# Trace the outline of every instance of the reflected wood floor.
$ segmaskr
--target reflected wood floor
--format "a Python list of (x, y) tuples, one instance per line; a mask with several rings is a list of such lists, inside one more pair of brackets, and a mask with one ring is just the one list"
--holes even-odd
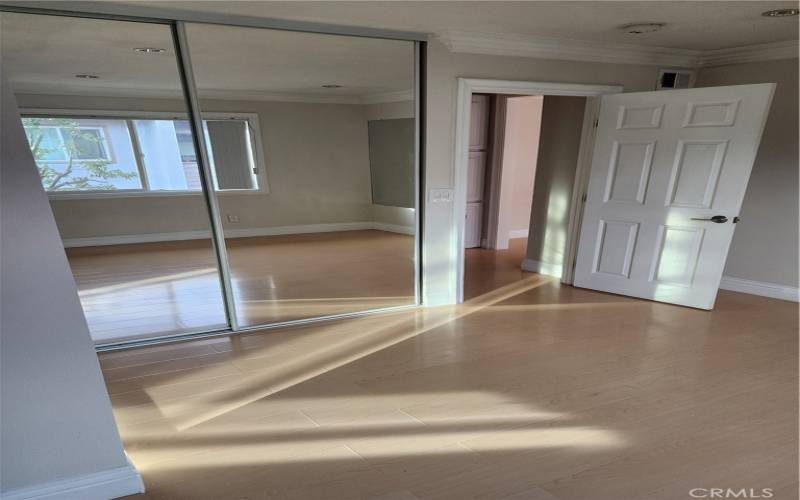
[[(148, 491), (131, 499), (424, 499), (607, 500), (688, 499), (692, 488), (771, 488), (775, 499), (797, 499), (797, 376), (798, 320), (796, 303), (722, 291), (713, 313), (572, 288), (535, 274), (522, 273), (514, 280), (511, 260), (520, 257), (514, 250), (496, 256), (501, 278), (471, 267), (466, 271), (476, 293), (465, 305), (388, 314), (309, 326), (100, 354), (100, 360), (127, 452), (142, 474)], [(482, 265), (489, 256), (474, 252), (467, 266)], [(479, 294), (480, 282), (490, 283)]]
[[(240, 325), (245, 326), (409, 304), (414, 302), (413, 236), (373, 230), (228, 239), (227, 243), (234, 296)], [(66, 249), (93, 339), (98, 343), (195, 331), (222, 329), (227, 325), (214, 255), (210, 239)]]

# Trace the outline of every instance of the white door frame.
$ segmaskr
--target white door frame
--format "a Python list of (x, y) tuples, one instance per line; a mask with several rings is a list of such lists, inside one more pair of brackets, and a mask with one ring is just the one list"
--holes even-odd
[(458, 91), (456, 119), (454, 194), (454, 220), (456, 236), (451, 252), (456, 262), (456, 299), (459, 304), (463, 301), (464, 269), (464, 247), (468, 154), (471, 97), (473, 93), (558, 96), (573, 96), (588, 97), (585, 113), (575, 182), (571, 204), (565, 263), (570, 263), (563, 266), (562, 282), (570, 283), (572, 279), (573, 267), (571, 263), (574, 258), (580, 226), (580, 208), (582, 204), (581, 198), (585, 187), (589, 169), (587, 163), (591, 158), (594, 124), (599, 108), (599, 96), (622, 92), (623, 87), (616, 85), (598, 85), (544, 82), (534, 82), (465, 78), (458, 78)]

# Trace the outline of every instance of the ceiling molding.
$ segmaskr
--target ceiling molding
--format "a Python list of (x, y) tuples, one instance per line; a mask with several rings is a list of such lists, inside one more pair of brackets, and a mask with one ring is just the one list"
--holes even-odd
[[(328, 95), (309, 93), (271, 92), (246, 90), (218, 90), (202, 90), (200, 94), (201, 98), (230, 101), (285, 102), (360, 105), (407, 101), (414, 99), (413, 90), (371, 93), (359, 95)], [(50, 84), (28, 83), (22, 84), (13, 81), (11, 86), (16, 86), (19, 94), (78, 96), (97, 98), (141, 98), (164, 99), (183, 99), (183, 94), (175, 89), (130, 88), (126, 87), (74, 85), (59, 85), (56, 89)]]
[(780, 42), (754, 45), (739, 47), (704, 51), (701, 56), (697, 66), (716, 66), (730, 64), (746, 63), (763, 61), (796, 58), (798, 57), (798, 41), (786, 41)]
[(405, 90), (403, 91), (396, 91), (367, 94), (363, 95), (360, 99), (361, 104), (373, 104), (397, 102), (412, 101), (414, 100), (414, 90)]
[(537, 37), (515, 34), (483, 33), (454, 30), (442, 32), (437, 38), (452, 52), (562, 60), (625, 64), (634, 64), (690, 68), (708, 66), (790, 58), (798, 56), (797, 41), (790, 41), (714, 50), (696, 50), (647, 46), (635, 44), (602, 42), (568, 39)]
[(701, 51), (656, 47), (648, 47), (632, 44), (615, 44), (604, 42), (538, 37), (514, 34), (481, 33), (461, 31), (446, 31), (439, 36), (439, 40), (452, 52), (513, 56), (546, 59), (568, 60), (589, 62), (660, 65), (683, 67), (693, 67)]

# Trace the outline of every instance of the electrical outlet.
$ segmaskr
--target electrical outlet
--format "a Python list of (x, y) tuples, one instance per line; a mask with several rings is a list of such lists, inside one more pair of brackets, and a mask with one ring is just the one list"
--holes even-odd
[(239, 221), (239, 217), (236, 215), (228, 215), (227, 218), (228, 222), (234, 223), (238, 223)]

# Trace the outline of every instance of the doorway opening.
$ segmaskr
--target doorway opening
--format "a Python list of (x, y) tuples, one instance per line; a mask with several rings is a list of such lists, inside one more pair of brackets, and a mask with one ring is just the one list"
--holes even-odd
[(457, 253), (460, 257), (457, 290), (459, 303), (520, 279), (530, 272), (546, 275), (564, 283), (571, 283), (583, 195), (588, 177), (588, 168), (600, 95), (621, 91), (620, 87), (487, 81), (463, 79), (460, 83), (458, 123), (461, 142), (458, 146), (456, 195), (457, 211), (463, 201), (463, 216)]

